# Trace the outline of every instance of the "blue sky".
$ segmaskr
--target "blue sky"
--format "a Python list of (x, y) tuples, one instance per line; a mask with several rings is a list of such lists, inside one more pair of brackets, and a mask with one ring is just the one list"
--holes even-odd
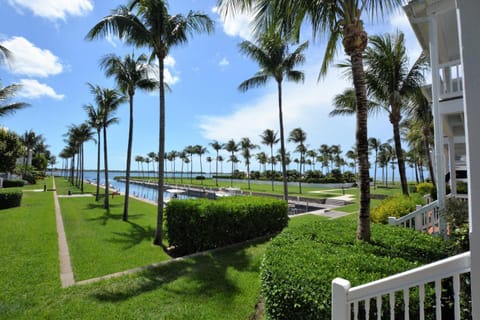
[[(98, 65), (102, 56), (112, 53), (122, 56), (133, 51), (138, 55), (149, 51), (125, 46), (117, 39), (98, 40), (91, 42), (84, 40), (85, 35), (96, 23), (124, 1), (62, 0), (0, 0), (0, 43), (11, 50), (15, 56), (15, 60), (0, 68), (0, 77), (3, 86), (13, 83), (23, 83), (23, 89), (17, 99), (28, 103), (32, 106), (0, 120), (0, 125), (21, 134), (30, 129), (44, 136), (53, 154), (57, 155), (65, 145), (63, 135), (71, 124), (80, 124), (87, 118), (82, 106), (93, 102), (86, 82), (107, 87), (115, 87), (113, 80), (106, 77)], [(215, 154), (208, 145), (213, 139), (223, 142), (249, 137), (254, 143), (260, 144), (259, 135), (267, 128), (278, 130), (277, 96), (275, 83), (271, 82), (265, 87), (242, 93), (237, 88), (240, 83), (254, 75), (258, 68), (256, 64), (238, 52), (238, 44), (252, 35), (248, 28), (249, 16), (229, 18), (225, 21), (216, 13), (216, 0), (171, 0), (169, 7), (172, 14), (198, 10), (208, 14), (215, 22), (215, 34), (194, 36), (186, 45), (171, 50), (167, 63), (166, 77), (172, 90), (166, 97), (166, 150), (183, 150), (186, 146), (198, 144), (209, 147), (212, 158)], [(306, 73), (305, 84), (284, 83), (284, 109), (286, 133), (299, 126), (306, 131), (308, 149), (318, 149), (321, 144), (340, 144), (344, 152), (352, 148), (355, 142), (355, 121), (353, 117), (332, 118), (327, 115), (332, 109), (332, 98), (350, 85), (339, 76), (339, 71), (332, 66), (326, 79), (316, 82), (325, 43), (320, 39), (313, 41), (307, 35), (304, 40), (310, 40), (305, 64), (298, 68)], [(135, 99), (133, 155), (145, 155), (149, 152), (158, 150), (158, 94), (137, 92)], [(128, 104), (121, 106), (117, 114), (121, 122), (108, 128), (109, 168), (122, 170), (125, 166), (128, 125)], [(399, 29), (406, 33), (408, 51), (413, 61), (419, 55), (420, 49), (403, 13), (400, 11), (373, 25), (367, 25), (368, 34), (390, 32)], [(379, 138), (384, 142), (392, 137), (391, 126), (384, 114), (369, 118), (369, 136)], [(90, 141), (85, 147), (86, 157), (85, 168), (96, 168), (96, 145)], [(345, 58), (340, 49), (337, 61)], [(289, 144), (286, 149), (293, 151), (294, 146)], [(261, 150), (268, 151), (264, 145)]]

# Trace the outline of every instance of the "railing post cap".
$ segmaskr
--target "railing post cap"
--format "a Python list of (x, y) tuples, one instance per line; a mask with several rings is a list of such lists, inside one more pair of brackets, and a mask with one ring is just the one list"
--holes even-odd
[(388, 217), (388, 223), (391, 224), (396, 223), (394, 222), (398, 219), (395, 217)]
[(350, 280), (349, 282), (348, 280), (341, 278), (338, 277), (332, 280), (332, 286), (340, 286), (346, 289), (349, 289), (351, 286)]

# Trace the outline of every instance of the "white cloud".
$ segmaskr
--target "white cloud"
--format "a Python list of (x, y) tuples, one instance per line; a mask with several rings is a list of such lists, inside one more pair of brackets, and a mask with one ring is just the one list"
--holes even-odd
[(164, 60), (164, 65), (167, 67), (174, 67), (176, 63), (175, 59), (170, 55), (167, 55)]
[(23, 9), (27, 9), (33, 12), (34, 15), (52, 20), (65, 20), (67, 15), (76, 16), (85, 15), (93, 10), (93, 2), (90, 0), (23, 0), (8, 0), (9, 4), (19, 10)]
[(248, 40), (252, 39), (253, 32), (253, 28), (251, 27), (251, 23), (253, 20), (253, 14), (250, 13), (236, 12), (234, 16), (230, 11), (226, 16), (220, 13), (221, 10), (217, 7), (213, 7), (211, 12), (218, 14), (220, 22), (223, 26), (223, 31), (228, 35), (233, 37), (238, 36), (244, 39)]
[(221, 67), (225, 67), (229, 65), (230, 63), (226, 57), (225, 57), (219, 62), (219, 66)]
[(58, 100), (62, 100), (64, 97), (64, 95), (56, 93), (54, 89), (42, 83), (40, 83), (36, 80), (32, 79), (21, 79), (20, 84), (22, 85), (22, 89), (19, 92), (17, 96), (32, 99), (39, 98), (45, 96)]
[(398, 10), (400, 11), (396, 12), (390, 16), (390, 24), (394, 27), (403, 30), (411, 28), (409, 21), (407, 17), (407, 16), (403, 10)]
[[(319, 69), (318, 65), (311, 65), (304, 68), (311, 71), (306, 74), (306, 81), (304, 85), (284, 82), (283, 89), (283, 110), (285, 133), (286, 139), (291, 130), (298, 127), (302, 128), (307, 134), (306, 144), (312, 149), (317, 149), (322, 144), (340, 144), (345, 152), (355, 146), (355, 116), (349, 116), (329, 117), (329, 112), (333, 110), (332, 101), (334, 96), (342, 92), (345, 88), (349, 87), (349, 83), (341, 78), (340, 71), (331, 67), (326, 78), (318, 82), (316, 81)], [(199, 126), (201, 134), (205, 139), (225, 142), (231, 139), (238, 141), (243, 137), (249, 137), (255, 144), (261, 144), (259, 136), (266, 128), (279, 131), (278, 106), (276, 85), (272, 82), (271, 91), (256, 100), (248, 101), (248, 92), (245, 98), (246, 102), (237, 106), (229, 106), (236, 109), (226, 116), (210, 115), (199, 116)], [(388, 120), (380, 116), (369, 120), (369, 136), (375, 136), (384, 141), (391, 137), (392, 130)], [(287, 150), (293, 150), (294, 146), (288, 143)]]
[(47, 77), (51, 75), (55, 75), (61, 73), (63, 70), (63, 65), (60, 63), (59, 58), (50, 51), (46, 49), (42, 49), (37, 47), (26, 39), (22, 37), (13, 37), (0, 43), (13, 53), (13, 59), (10, 60), (9, 66), (12, 73), (30, 76), (41, 77)]
[(179, 76), (175, 75), (173, 75), (169, 69), (165, 68), (164, 73), (164, 79), (167, 84), (170, 85), (170, 86), (175, 84), (180, 81), (180, 80)]

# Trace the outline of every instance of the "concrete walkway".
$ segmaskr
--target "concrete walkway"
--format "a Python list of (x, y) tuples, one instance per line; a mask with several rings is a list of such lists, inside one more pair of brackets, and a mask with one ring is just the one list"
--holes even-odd
[(58, 238), (59, 255), (60, 265), (60, 276), (62, 287), (65, 288), (71, 286), (75, 284), (73, 270), (71, 264), (70, 256), (65, 232), (62, 218), (61, 211), (56, 190), (55, 181), (55, 177), (53, 177), (53, 194), (55, 206), (56, 222)]

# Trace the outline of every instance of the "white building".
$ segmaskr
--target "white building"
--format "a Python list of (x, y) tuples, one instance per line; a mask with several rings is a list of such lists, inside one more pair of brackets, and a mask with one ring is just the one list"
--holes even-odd
[[(459, 293), (460, 289), (459, 275), (469, 272), (471, 280), (472, 314), (474, 320), (480, 319), (480, 226), (480, 0), (411, 0), (404, 8), (420, 44), (430, 55), (432, 73), (431, 86), (425, 89), (424, 93), (431, 102), (434, 115), (435, 135), (435, 156), (438, 197), (437, 207), (443, 209), (446, 187), (445, 174), (461, 166), (465, 166), (467, 170), (470, 235), (470, 247), (471, 251), (442, 261), (354, 288), (350, 288), (350, 283), (343, 279), (335, 279), (332, 284), (332, 319), (339, 320), (350, 319), (350, 311), (358, 315), (359, 303), (369, 309), (370, 303), (381, 303), (381, 296), (390, 296), (390, 310), (394, 305), (394, 292), (403, 292), (405, 310), (409, 308), (409, 288), (418, 288), (421, 301), (425, 283), (434, 283), (436, 294), (436, 319), (441, 319), (441, 308), (440, 303), (442, 279), (452, 278), (454, 289), (455, 319), (460, 319)], [(453, 194), (456, 193), (455, 174), (451, 174), (450, 182)]]

